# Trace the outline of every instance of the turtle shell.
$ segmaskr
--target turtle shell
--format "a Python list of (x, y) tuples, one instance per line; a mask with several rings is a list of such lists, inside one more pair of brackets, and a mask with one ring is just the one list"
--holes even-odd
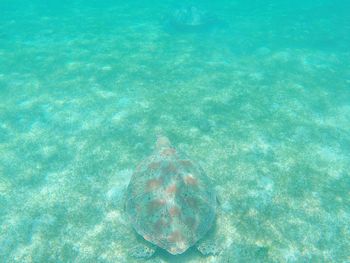
[(179, 153), (175, 148), (171, 147), (169, 141), (165, 138), (158, 139), (156, 151), (142, 162), (136, 169), (131, 179), (127, 189), (127, 195), (125, 209), (136, 232), (148, 241), (152, 243), (174, 255), (183, 253), (205, 235), (214, 223), (216, 210), (216, 196), (207, 176), (201, 167), (182, 153)]

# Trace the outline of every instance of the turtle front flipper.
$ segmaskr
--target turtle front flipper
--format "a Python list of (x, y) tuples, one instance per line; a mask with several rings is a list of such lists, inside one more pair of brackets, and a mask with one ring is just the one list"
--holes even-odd
[(146, 244), (145, 242), (141, 242), (143, 243), (138, 244), (130, 249), (130, 255), (135, 258), (143, 259), (147, 259), (151, 258), (154, 254), (156, 250), (156, 246), (152, 244)]

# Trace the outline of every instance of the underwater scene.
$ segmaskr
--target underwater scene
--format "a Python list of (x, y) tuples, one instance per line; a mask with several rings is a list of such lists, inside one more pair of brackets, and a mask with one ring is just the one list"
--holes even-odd
[(110, 263), (157, 262), (222, 263), (245, 262), (350, 262), (350, 0), (284, 0), (217, 0), (151, 1), (131, 0), (43, 1), (0, 0), (0, 262), (9, 263), (45, 262)]

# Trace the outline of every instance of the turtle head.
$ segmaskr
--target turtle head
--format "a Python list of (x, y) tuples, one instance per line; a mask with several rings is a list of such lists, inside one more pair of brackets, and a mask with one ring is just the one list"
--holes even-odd
[(170, 140), (165, 136), (161, 135), (160, 134), (157, 138), (156, 145), (156, 149), (159, 150), (166, 148), (170, 148), (171, 146)]

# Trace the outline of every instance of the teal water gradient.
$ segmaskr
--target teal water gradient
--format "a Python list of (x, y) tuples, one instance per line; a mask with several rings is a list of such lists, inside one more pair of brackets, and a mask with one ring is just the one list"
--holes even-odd
[[(183, 255), (175, 257), (160, 251), (149, 262), (350, 262), (350, 256), (350, 48), (350, 4), (346, 1), (227, 1), (54, 1), (14, 1), (0, 0), (0, 262), (140, 262), (130, 257), (129, 248), (136, 244), (137, 240), (123, 212), (123, 199), (125, 188), (136, 165), (152, 151), (156, 136), (161, 131), (169, 137), (177, 148), (183, 150), (200, 163), (215, 183), (220, 200), (216, 230), (220, 240), (221, 254), (204, 258), (193, 248)], [(180, 6), (195, 6), (215, 16), (218, 23), (198, 30), (182, 30), (169, 27), (168, 18)]]

